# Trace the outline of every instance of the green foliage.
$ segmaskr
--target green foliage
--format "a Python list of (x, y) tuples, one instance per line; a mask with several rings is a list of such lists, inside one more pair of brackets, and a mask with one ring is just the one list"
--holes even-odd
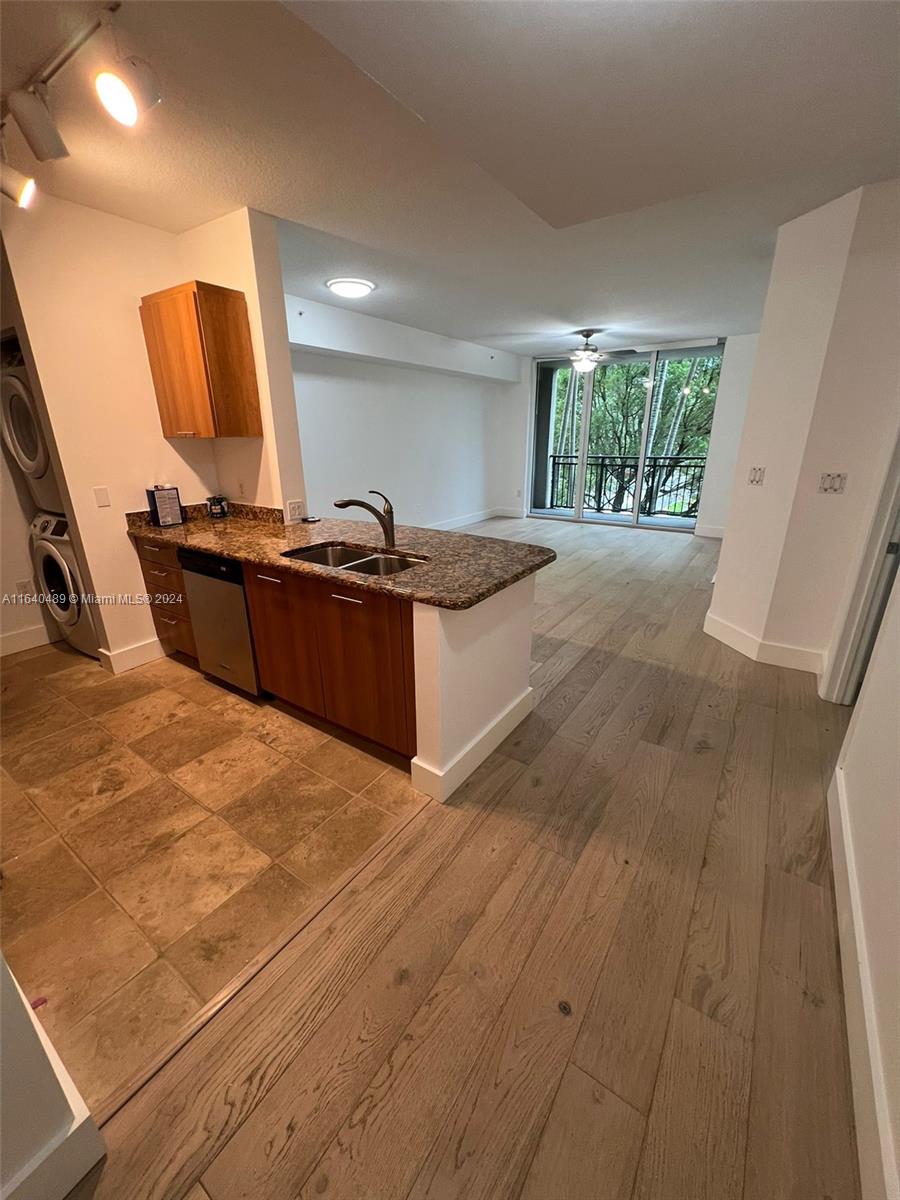
[[(718, 354), (703, 358), (686, 358), (658, 361), (648, 452), (655, 455), (706, 456), (719, 378), (721, 359)], [(614, 361), (601, 365), (594, 374), (589, 453), (636, 456), (640, 451), (641, 430), (647, 391), (648, 362), (639, 361)], [(582, 412), (581, 396), (585, 377), (575, 373), (575, 396), (566, 401), (573, 369), (564, 366), (555, 372), (555, 405), (553, 439), (553, 453), (577, 453)]]

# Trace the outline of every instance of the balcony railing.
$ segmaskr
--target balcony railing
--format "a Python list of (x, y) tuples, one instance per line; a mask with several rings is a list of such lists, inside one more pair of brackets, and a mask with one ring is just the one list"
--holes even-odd
[[(646, 457), (639, 511), (642, 516), (696, 518), (705, 468), (705, 457), (648, 456)], [(584, 511), (611, 515), (631, 512), (633, 508), (639, 461), (637, 456), (588, 455), (585, 468)], [(574, 509), (578, 456), (551, 455), (550, 508)]]

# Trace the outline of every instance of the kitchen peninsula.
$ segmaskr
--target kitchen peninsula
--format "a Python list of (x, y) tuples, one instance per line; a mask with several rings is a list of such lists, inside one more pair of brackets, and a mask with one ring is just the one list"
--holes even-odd
[[(377, 526), (370, 522), (329, 519), (312, 524), (285, 525), (270, 519), (236, 516), (215, 520), (197, 516), (170, 530), (152, 527), (144, 514), (128, 514), (129, 532), (138, 550), (159, 636), (166, 647), (192, 653), (191, 625), (202, 617), (170, 600), (182, 587), (178, 550), (194, 551), (241, 563), (260, 686), (299, 707), (409, 757), (413, 786), (443, 802), (534, 707), (529, 680), (534, 574), (555, 559), (555, 552), (539, 545), (398, 525), (395, 546), (386, 552)], [(386, 555), (404, 562), (382, 563)]]

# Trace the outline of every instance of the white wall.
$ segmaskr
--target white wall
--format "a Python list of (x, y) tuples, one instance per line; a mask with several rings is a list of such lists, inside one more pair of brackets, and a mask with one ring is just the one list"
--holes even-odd
[(521, 359), (517, 355), (471, 342), (459, 340), (368, 315), (363, 311), (356, 312), (292, 295), (284, 295), (289, 337), (292, 346), (366, 358), (375, 362), (398, 363), (513, 383), (521, 377)]
[[(33, 568), (30, 556), (29, 520), (34, 511), (34, 505), (18, 470), (11, 467), (4, 447), (0, 457), (0, 596), (15, 596), (18, 582), (28, 581), (30, 594), (34, 595)], [(44, 620), (41, 609), (36, 605), (3, 603), (0, 607), (0, 654), (6, 654), (44, 644), (51, 640), (50, 623)], [(58, 633), (52, 631), (53, 640), (58, 640)]]
[[(365, 493), (369, 487), (383, 491), (392, 499), (398, 524), (448, 526), (476, 520), (500, 506), (501, 494), (511, 475), (506, 448), (501, 441), (494, 454), (495, 415), (513, 407), (507, 394), (509, 386), (414, 368), (299, 350), (293, 351), (294, 383), (303, 449), (307, 496), (311, 515), (340, 516), (332, 506), (335, 499), (352, 496), (380, 503)], [(507, 439), (512, 443), (518, 435), (514, 428)]]
[[(858, 573), (859, 560), (900, 424), (896, 387), (900, 336), (895, 280), (900, 266), (900, 181), (861, 188), (783, 226), (779, 233), (714, 593), (704, 628), (754, 658), (822, 673), (838, 636), (840, 614)], [(817, 493), (821, 473), (848, 471), (847, 493), (839, 496)], [(748, 475), (752, 466), (766, 467), (763, 487), (749, 486)]]
[[(295, 464), (291, 485), (301, 478), (283, 308), (283, 292), (273, 230), (267, 244), (266, 217), (243, 210), (178, 236), (43, 194), (27, 212), (3, 200), (4, 238), (63, 469), (74, 518), (78, 526), (94, 590), (103, 594), (143, 592), (142, 577), (125, 533), (124, 512), (147, 508), (145, 489), (157, 482), (178, 485), (183, 504), (198, 503), (219, 490), (254, 503), (282, 506), (280, 470), (274, 446), (275, 410), (279, 406), (281, 453)], [(265, 431), (265, 439), (200, 440), (163, 439), (139, 316), (140, 297), (192, 278), (239, 288), (247, 295)], [(161, 653), (150, 615), (143, 606), (109, 605), (102, 609), (108, 663), (118, 670)], [(109, 487), (111, 506), (97, 509), (92, 490), (96, 485)], [(253, 244), (261, 245), (261, 265), (253, 265)]]
[(858, 1139), (865, 1198), (900, 1197), (897, 1165), (900, 1160), (900, 965), (897, 952), (900, 909), (900, 740), (897, 726), (900, 699), (900, 584), (896, 581), (842, 751), (830, 797), (832, 842), (836, 853), (835, 876)]
[[(765, 632), (766, 639), (790, 645), (810, 645), (823, 650), (823, 669), (827, 669), (837, 634), (838, 619), (860, 570), (862, 553), (900, 429), (900, 181), (861, 189), (859, 209), (817, 391), (815, 413), (811, 424)], [(822, 471), (847, 472), (847, 493), (836, 496), (817, 492)], [(810, 581), (815, 579), (815, 604), (806, 603)]]
[(726, 527), (737, 460), (759, 339), (757, 334), (728, 336), (725, 345), (697, 521), (694, 532), (698, 536), (722, 538)]
[(83, 1101), (30, 1008), (4, 960), (0, 960), (0, 1039), (3, 1049), (3, 1068), (0, 1080), (0, 1139), (4, 1148), (0, 1164), (0, 1192), (5, 1200), (62, 1200), (104, 1153), (104, 1145)]
[(282, 508), (282, 468), (293, 490), (302, 486), (299, 443), (290, 377), (290, 365), (275, 221), (265, 215), (242, 209), (177, 236), (176, 243), (183, 279), (199, 279), (241, 291), (246, 295), (250, 330), (258, 379), (263, 438), (216, 438), (212, 443), (220, 491), (233, 499), (275, 508)]

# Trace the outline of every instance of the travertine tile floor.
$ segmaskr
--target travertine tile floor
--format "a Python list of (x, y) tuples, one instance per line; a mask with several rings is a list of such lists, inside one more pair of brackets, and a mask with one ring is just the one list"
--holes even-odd
[(2, 659), (0, 858), (2, 862), (2, 949), (28, 998), (45, 1000), (36, 1010), (91, 1107), (101, 1110), (138, 1074), (167, 1050), (207, 1003), (227, 993), (250, 963), (278, 944), (377, 851), (428, 799), (411, 789), (408, 774), (270, 704), (254, 702), (220, 687), (183, 662), (169, 658), (115, 677), (61, 643)]

